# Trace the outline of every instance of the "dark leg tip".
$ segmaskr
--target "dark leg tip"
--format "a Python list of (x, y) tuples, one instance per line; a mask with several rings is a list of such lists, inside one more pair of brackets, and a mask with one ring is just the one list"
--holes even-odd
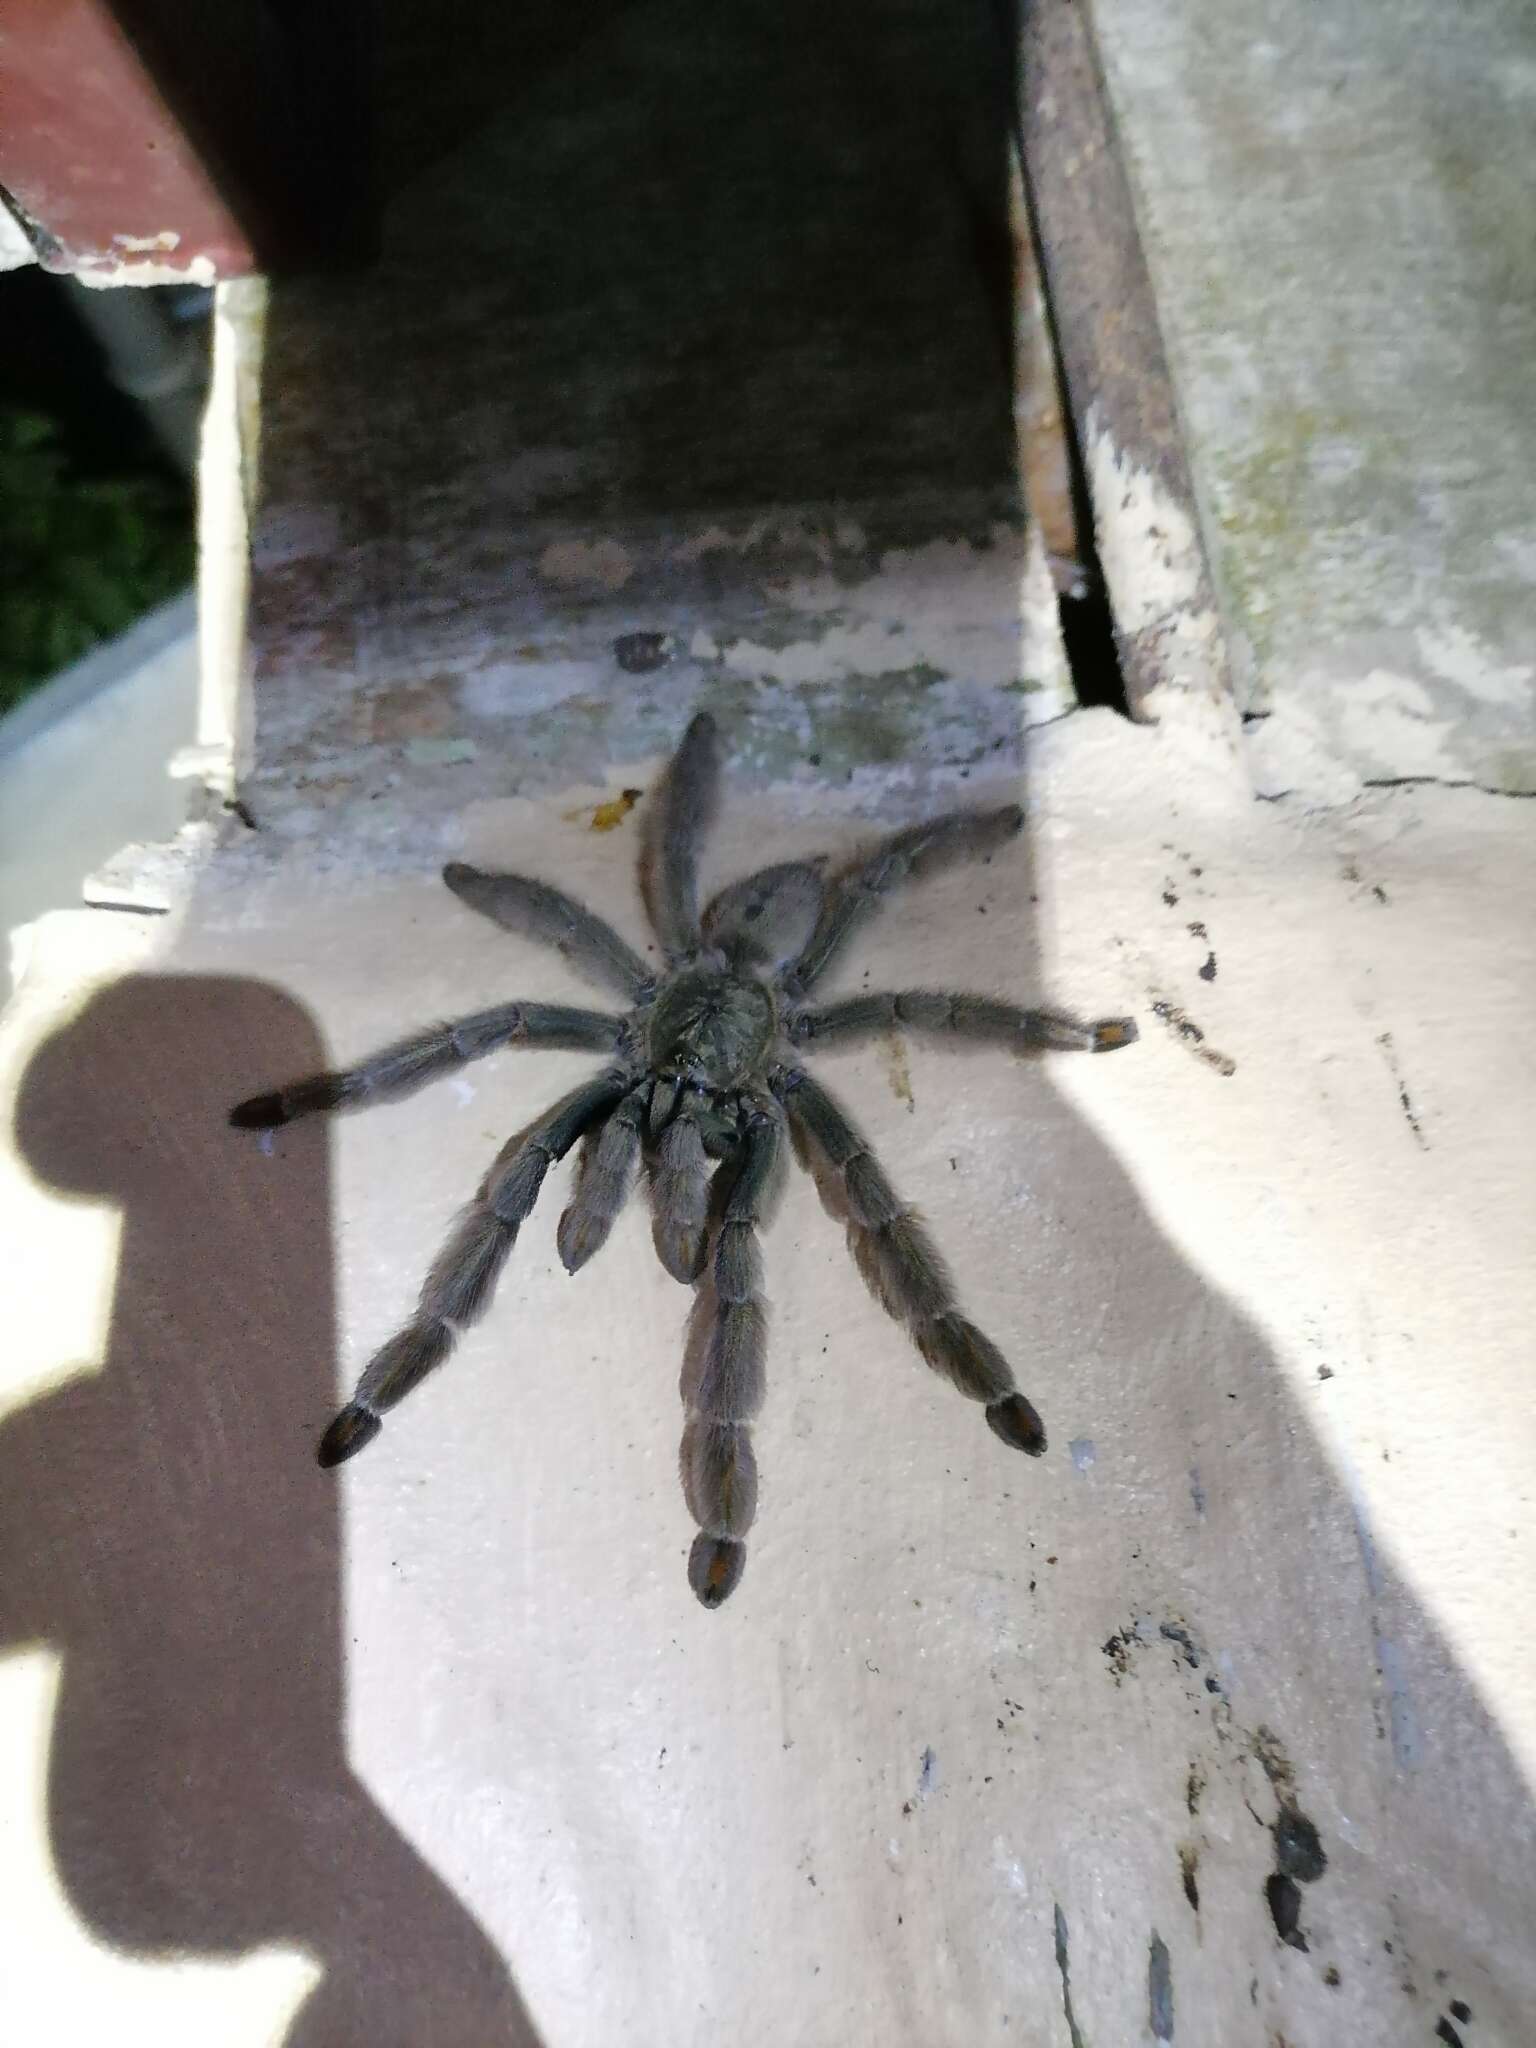
[(1004, 1443), (1031, 1456), (1040, 1456), (1047, 1447), (1046, 1434), (1040, 1417), (1030, 1402), (1021, 1394), (1015, 1393), (988, 1406), (985, 1412), (988, 1425)]
[(737, 1540), (702, 1533), (695, 1538), (690, 1553), (688, 1567), (689, 1582), (701, 1604), (710, 1609), (719, 1607), (739, 1583), (746, 1561), (746, 1545)]
[(582, 1216), (572, 1205), (562, 1214), (557, 1229), (557, 1251), (567, 1274), (575, 1275), (601, 1245), (603, 1235), (601, 1224), (592, 1218)]
[(466, 883), (476, 878), (478, 871), (472, 866), (455, 860), (446, 864), (442, 870), (442, 880), (451, 889), (459, 889)]
[(1093, 1052), (1103, 1052), (1118, 1049), (1136, 1042), (1139, 1036), (1138, 1028), (1133, 1018), (1101, 1019), (1093, 1025)]
[(318, 1447), (317, 1459), (322, 1468), (333, 1468), (360, 1451), (377, 1436), (382, 1427), (381, 1418), (353, 1402), (344, 1407), (327, 1429)]
[(283, 1126), (289, 1119), (284, 1109), (281, 1094), (275, 1092), (250, 1098), (236, 1105), (229, 1113), (230, 1126), (245, 1129), (269, 1129)]

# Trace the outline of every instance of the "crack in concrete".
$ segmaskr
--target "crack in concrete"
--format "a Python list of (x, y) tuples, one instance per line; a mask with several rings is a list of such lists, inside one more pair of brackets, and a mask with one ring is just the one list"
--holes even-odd
[(1058, 1902), (1054, 1907), (1054, 1937), (1055, 1957), (1061, 1980), (1064, 2015), (1068, 2026), (1071, 2048), (1085, 2048), (1085, 2043), (1075, 2018), (1071, 1996), (1068, 1945), (1068, 1928), (1064, 1914)]
[[(1430, 787), (1451, 790), (1469, 790), (1492, 797), (1514, 800), (1536, 800), (1536, 790), (1513, 789), (1484, 784), (1469, 778), (1449, 778), (1427, 775), (1368, 778), (1361, 781), (1360, 790), (1388, 790)], [(1300, 796), (1305, 801), (1305, 792), (1292, 788), (1273, 792), (1254, 791), (1255, 799), (1261, 803), (1278, 804)], [(1336, 802), (1321, 800), (1306, 802), (1306, 810), (1320, 812), (1345, 810), (1358, 799), (1357, 793)]]

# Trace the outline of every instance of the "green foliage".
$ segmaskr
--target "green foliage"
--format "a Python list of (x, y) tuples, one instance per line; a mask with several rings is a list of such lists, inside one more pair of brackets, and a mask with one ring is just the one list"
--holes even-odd
[(187, 504), (173, 482), (153, 475), (106, 479), (73, 475), (54, 422), (33, 412), (0, 406), (0, 715), (34, 687), (183, 588), (191, 578), (194, 560), (192, 523)]

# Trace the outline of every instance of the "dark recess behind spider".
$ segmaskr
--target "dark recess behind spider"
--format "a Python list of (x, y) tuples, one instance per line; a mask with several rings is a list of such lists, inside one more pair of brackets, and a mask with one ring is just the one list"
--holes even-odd
[[(653, 233), (677, 245), (640, 264), (579, 229), (602, 188), (583, 177), (568, 194), (569, 216), (518, 234), (506, 255), (527, 279), (521, 316), (562, 322), (585, 261), (598, 303), (613, 297), (613, 363), (645, 380), (654, 339), (622, 334), (628, 317), (645, 309), (693, 363), (696, 418), (668, 460), (648, 461), (646, 495), (660, 511), (728, 480), (741, 502), (797, 503), (836, 498), (856, 476), (897, 495), (914, 482), (1013, 489), (1019, 477), (1009, 401), (1020, 369), (1017, 186), (1019, 0), (970, 0), (919, 78), (910, 49), (931, 9), (897, 5), (887, 16), (859, 8), (816, 20), (829, 74), (887, 73), (891, 128), (906, 131), (897, 152), (960, 192), (946, 209), (989, 311), (998, 371), (993, 402), (951, 389), (947, 444), (932, 443), (933, 421), (914, 415), (913, 357), (953, 370), (959, 358), (934, 346), (946, 310), (905, 243), (893, 230), (899, 209), (858, 176), (859, 135), (842, 164), (815, 146), (823, 108), (794, 109), (804, 67), (780, 59), (765, 40), (752, 122), (772, 160), (738, 141), (722, 152), (706, 114), (696, 138), (698, 188), (726, 179), (715, 201), (684, 193), (680, 210), (652, 221)], [(538, 108), (592, 54), (620, 40), (637, 9), (633, 0), (611, 0), (578, 13), (554, 8), (476, 9), (475, 33), (443, 38), (439, 14), (414, 0), (392, 0), (380, 44), (379, 113), (370, 149), (377, 209), (519, 103)], [(1127, 708), (1112, 620), (1093, 551), (1093, 524), (1069, 406), (1059, 405), (1082, 573), (1059, 591), (1066, 654), (1081, 703)], [(658, 64), (634, 80), (642, 108), (666, 127), (665, 95), (686, 86), (691, 71), (658, 45), (666, 35), (689, 38), (707, 72), (711, 40), (732, 40), (708, 20), (657, 13)], [(749, 362), (785, 361), (823, 349), (833, 397), (819, 424), (797, 405), (792, 366), (771, 421), (751, 419), (751, 394), (776, 382)], [(852, 376), (836, 359), (839, 328), (858, 332), (865, 368)], [(665, 359), (651, 397), (657, 427), (672, 414)], [(797, 21), (761, 13), (763, 36), (795, 37)], [(868, 106), (849, 101), (849, 122), (868, 121)], [(805, 174), (792, 173), (796, 150), (808, 159)], [(846, 260), (849, 247), (866, 251), (864, 265)], [(1030, 370), (1054, 382), (1053, 362)], [(750, 48), (756, 30), (730, 31)]]

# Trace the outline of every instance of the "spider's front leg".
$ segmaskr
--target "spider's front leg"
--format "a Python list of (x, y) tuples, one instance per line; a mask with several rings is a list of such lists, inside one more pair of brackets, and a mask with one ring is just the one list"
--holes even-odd
[(647, 912), (669, 961), (676, 962), (701, 944), (697, 875), (699, 847), (717, 811), (720, 770), (720, 742), (715, 722), (707, 712), (693, 717), (646, 810), (642, 827), (640, 881)]
[(229, 1122), (237, 1128), (271, 1130), (310, 1114), (399, 1100), (453, 1070), (507, 1046), (614, 1052), (624, 1027), (621, 1018), (567, 1006), (514, 1002), (429, 1028), (373, 1054), (351, 1068), (309, 1076), (240, 1103), (230, 1111)]
[(757, 1510), (757, 1473), (748, 1426), (763, 1402), (766, 1324), (758, 1230), (772, 1196), (781, 1149), (781, 1121), (777, 1109), (764, 1105), (752, 1109), (737, 1155), (722, 1169), (732, 1177), (713, 1236), (709, 1268), (698, 1289), (690, 1320), (680, 1387), (687, 1414), (679, 1458), (686, 1503), (700, 1530), (689, 1553), (688, 1574), (693, 1591), (705, 1607), (718, 1607), (736, 1587), (745, 1565), (745, 1537)]
[(825, 910), (807, 946), (786, 975), (786, 986), (795, 997), (802, 999), (856, 932), (876, 913), (889, 895), (910, 881), (920, 880), (960, 859), (984, 857), (1016, 835), (1023, 825), (1023, 812), (1015, 805), (988, 812), (950, 813), (898, 832), (881, 841), (839, 878), (827, 900)]

